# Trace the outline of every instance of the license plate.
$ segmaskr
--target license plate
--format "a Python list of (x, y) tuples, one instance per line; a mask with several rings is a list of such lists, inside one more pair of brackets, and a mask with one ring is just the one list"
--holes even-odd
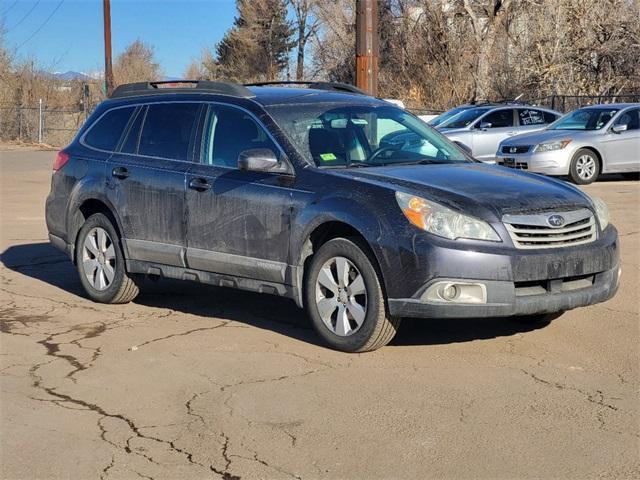
[(504, 157), (503, 160), (503, 164), (508, 167), (514, 167), (516, 162), (515, 163), (515, 158), (511, 157)]
[(574, 276), (581, 275), (584, 273), (584, 259), (580, 258), (567, 258), (569, 259), (554, 261), (547, 264), (547, 277), (551, 279)]

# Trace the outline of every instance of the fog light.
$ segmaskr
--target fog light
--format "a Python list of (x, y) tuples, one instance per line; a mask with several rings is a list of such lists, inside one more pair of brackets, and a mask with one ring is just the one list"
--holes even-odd
[(458, 296), (459, 292), (459, 291), (458, 287), (454, 284), (448, 284), (440, 291), (442, 292), (438, 292), (442, 298), (449, 301), (453, 300)]
[(431, 285), (422, 295), (421, 299), (429, 302), (446, 303), (487, 303), (486, 285), (481, 283), (458, 281), (439, 281)]

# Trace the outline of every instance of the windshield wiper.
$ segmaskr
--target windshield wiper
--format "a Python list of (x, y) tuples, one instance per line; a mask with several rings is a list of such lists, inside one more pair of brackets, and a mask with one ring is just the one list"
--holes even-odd
[(434, 164), (443, 163), (445, 162), (424, 159), (416, 161), (398, 162), (389, 162), (378, 165), (387, 166), (394, 166), (399, 165), (397, 166), (408, 165), (423, 165)]
[(347, 166), (347, 168), (355, 168), (372, 167), (380, 165), (378, 164), (372, 164), (364, 162), (358, 162), (354, 163), (349, 163)]

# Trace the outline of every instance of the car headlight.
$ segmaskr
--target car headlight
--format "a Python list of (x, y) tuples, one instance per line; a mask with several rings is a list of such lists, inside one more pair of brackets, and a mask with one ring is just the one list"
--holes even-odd
[(564, 140), (556, 141), (538, 144), (535, 148), (534, 152), (544, 152), (560, 150), (565, 148), (571, 141), (569, 138)]
[(595, 208), (597, 217), (600, 224), (601, 229), (604, 230), (610, 222), (610, 215), (608, 207), (602, 199), (598, 197), (592, 196), (591, 199)]
[(415, 226), (432, 234), (451, 239), (463, 238), (492, 241), (501, 241), (499, 236), (489, 224), (479, 219), (465, 215), (426, 199), (401, 192), (396, 192), (396, 198), (399, 205), (406, 218)]

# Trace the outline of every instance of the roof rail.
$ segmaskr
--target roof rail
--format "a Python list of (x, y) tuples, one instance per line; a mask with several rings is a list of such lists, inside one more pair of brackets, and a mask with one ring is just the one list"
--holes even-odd
[[(178, 80), (174, 81), (160, 81), (131, 83), (118, 86), (111, 95), (110, 98), (119, 98), (133, 96), (152, 95), (170, 93), (213, 93), (217, 94), (243, 98), (252, 98), (256, 95), (243, 85), (232, 83), (196, 80)], [(189, 86), (184, 87), (174, 86), (178, 84), (184, 84)]]
[(508, 99), (492, 100), (473, 100), (467, 103), (470, 105), (478, 106), (507, 105), (525, 105), (526, 103), (519, 100), (519, 98), (512, 100)]
[(247, 83), (243, 86), (253, 86), (292, 85), (306, 85), (310, 88), (324, 90), (330, 90), (363, 95), (368, 95), (366, 92), (352, 85), (344, 83), (336, 82), (310, 81), (270, 81), (266, 82)]

